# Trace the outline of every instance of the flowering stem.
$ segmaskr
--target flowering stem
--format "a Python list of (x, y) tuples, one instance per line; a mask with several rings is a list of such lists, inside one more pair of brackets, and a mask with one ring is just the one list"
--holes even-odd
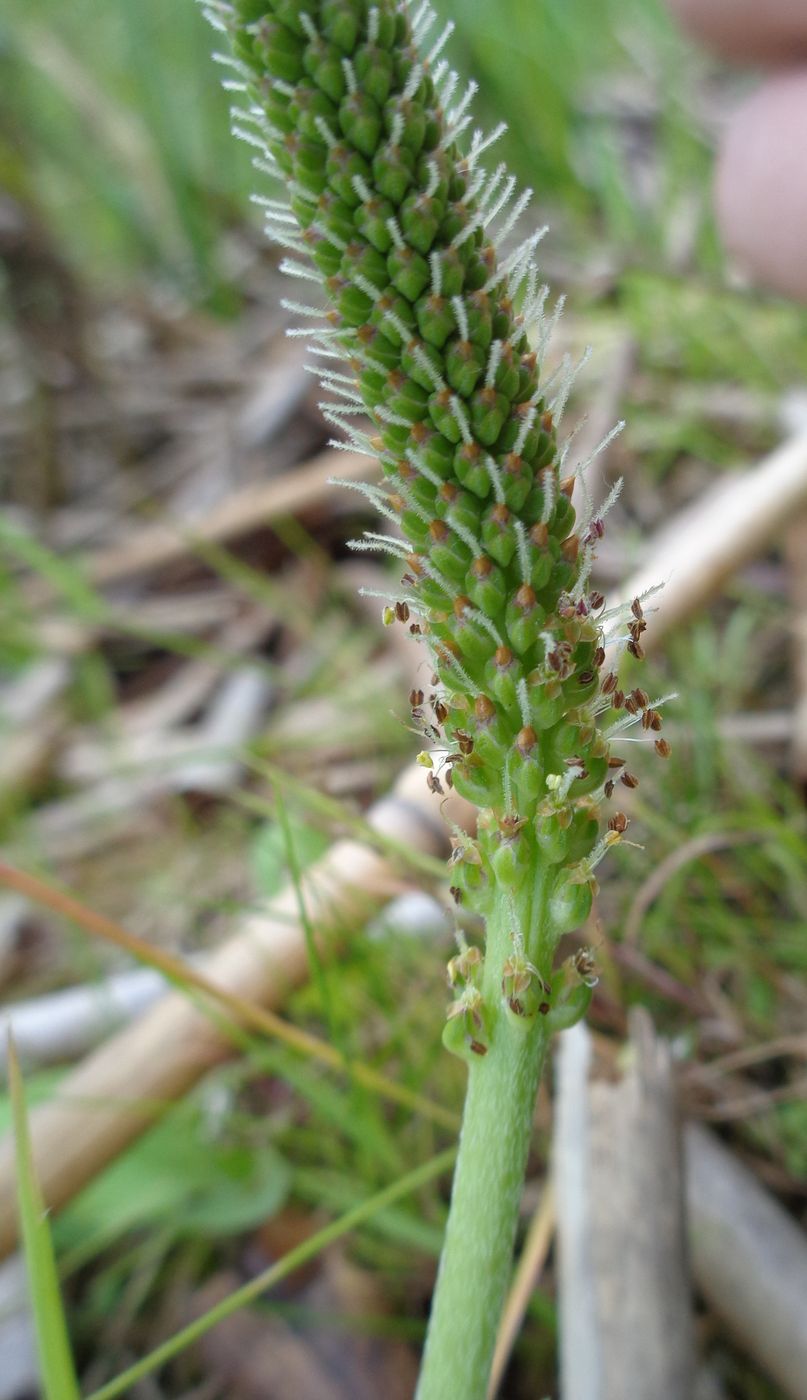
[(452, 788), (480, 809), (475, 837), (453, 831), (452, 898), (486, 919), (486, 944), (468, 946), (461, 928), (447, 971), (452, 994), (443, 1041), (469, 1064), (468, 1097), (445, 1248), (433, 1310), (418, 1400), (483, 1400), (507, 1280), (537, 1084), (548, 1037), (584, 1015), (595, 979), (592, 955), (584, 948), (556, 966), (558, 942), (589, 917), (599, 862), (628, 829), (628, 816), (613, 808), (603, 831), (603, 810), (620, 784), (633, 789), (638, 781), (611, 745), (635, 726), (652, 738), (663, 722), (645, 690), (624, 693), (606, 663), (609, 646), (622, 646), (640, 660), (645, 622), (641, 599), (609, 612), (590, 574), (612, 494), (598, 512), (586, 498), (579, 520), (559, 428), (574, 373), (567, 361), (546, 379), (542, 362), (554, 322), (534, 256), (541, 232), (511, 243), (530, 198), (500, 164), (486, 172), (482, 158), (502, 131), (468, 133), (473, 84), (463, 92), (442, 53), (451, 25), (435, 38), (430, 0), (203, 0), (213, 25), (230, 37), (227, 87), (238, 95), (233, 129), (258, 151), (257, 168), (276, 176), (275, 194), (262, 197), (270, 235), (291, 255), (281, 264), (291, 277), (314, 286), (314, 299), (285, 303), (305, 324), (289, 333), (310, 335), (338, 444), (381, 459), (381, 484), (355, 483), (393, 528), (351, 543), (390, 556), (401, 578), (384, 597), (383, 621), (404, 626), (429, 649), (433, 672), (410, 692), (411, 722), (426, 744), (419, 758), (432, 793)]
[[(416, 1400), (484, 1400), (497, 1331), (511, 1269), (512, 1252), (531, 1131), (534, 1103), (548, 1041), (547, 1020), (538, 1017), (526, 1031), (501, 1016), (490, 1039), (488, 1053), (470, 1065), (460, 1144), (453, 1185), (450, 1214), (445, 1237)], [(506, 907), (488, 922), (487, 947), (489, 960), (497, 942), (507, 947), (511, 920)]]

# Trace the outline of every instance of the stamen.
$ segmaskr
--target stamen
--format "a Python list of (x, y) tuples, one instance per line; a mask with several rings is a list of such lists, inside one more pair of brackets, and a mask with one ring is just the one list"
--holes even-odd
[(490, 478), (496, 500), (498, 504), (504, 504), (506, 500), (500, 469), (494, 458), (489, 454), (485, 454), (484, 464)]
[(502, 226), (497, 233), (497, 240), (503, 243), (507, 238), (526, 209), (532, 199), (533, 189), (525, 189), (516, 202)]
[(324, 117), (320, 115), (315, 118), (315, 125), (323, 140), (329, 149), (333, 149), (338, 143), (337, 139)]
[(429, 260), (431, 272), (431, 284), (432, 292), (435, 297), (441, 297), (442, 281), (442, 262), (439, 250), (433, 250), (430, 255)]
[(544, 496), (544, 504), (540, 521), (547, 526), (552, 517), (556, 505), (558, 490), (558, 482), (554, 470), (550, 467), (543, 470), (540, 474), (541, 483)]
[(469, 329), (465, 304), (463, 299), (460, 295), (456, 295), (451, 300), (451, 304), (460, 334), (461, 339), (466, 342), (469, 340)]
[(531, 562), (529, 544), (524, 523), (519, 519), (515, 519), (515, 527), (520, 568), (523, 583), (528, 585), (531, 581)]
[(507, 132), (507, 123), (502, 121), (485, 137), (480, 129), (474, 133), (469, 153), (465, 160), (469, 169), (473, 168), (483, 153), (488, 149)]
[(489, 353), (485, 383), (486, 388), (493, 388), (501, 360), (503, 348), (503, 342), (501, 339), (493, 340)]
[[(486, 228), (496, 217), (510, 198), (517, 185), (517, 181), (515, 175), (510, 175), (507, 179), (504, 188), (500, 193), (498, 197), (492, 205), (486, 209), (483, 222)], [(504, 170), (505, 166), (500, 166), (498, 170)]]
[(287, 258), (283, 258), (280, 263), (280, 271), (288, 276), (311, 281), (321, 285), (321, 276), (314, 268), (309, 265), (299, 263)]
[(464, 542), (471, 551), (474, 558), (479, 557), (483, 552), (481, 545), (472, 532), (460, 522), (458, 522), (452, 512), (449, 512), (446, 518), (455, 534)]
[(423, 78), (423, 65), (418, 62), (413, 67), (402, 90), (402, 101), (407, 102), (413, 98)]
[(393, 243), (398, 251), (407, 247), (406, 243), (396, 218), (392, 216), (386, 220), (386, 225)]
[(373, 196), (363, 176), (357, 174), (352, 177), (351, 183), (354, 191), (363, 203), (371, 203)]
[(518, 456), (522, 455), (527, 438), (533, 426), (537, 412), (537, 404), (533, 403), (529, 407), (527, 412), (523, 417), (513, 449), (514, 453)]
[(532, 719), (526, 678), (520, 677), (517, 683), (516, 689), (523, 726), (528, 728), (532, 723)]
[(435, 62), (445, 45), (447, 43), (454, 31), (455, 25), (453, 21), (448, 21), (445, 26), (436, 42), (427, 56), (426, 61), (426, 66), (431, 67)]
[(460, 430), (464, 443), (469, 444), (473, 442), (473, 438), (468, 421), (464, 405), (457, 395), (452, 395), (451, 400), (451, 407), (452, 415)]
[(268, 149), (264, 140), (256, 133), (239, 126), (233, 124), (231, 131), (233, 136), (243, 141), (247, 144), (257, 149), (266, 160), (271, 160), (274, 164), (274, 159)]
[(394, 147), (399, 146), (404, 132), (405, 120), (402, 110), (399, 107), (395, 112), (391, 126), (390, 135), (390, 144)]
[(348, 91), (351, 96), (355, 94), (357, 90), (357, 81), (354, 67), (350, 59), (343, 56), (341, 63)]
[(440, 172), (437, 162), (432, 158), (428, 163), (429, 180), (424, 193), (427, 198), (431, 198), (439, 186), (440, 178)]

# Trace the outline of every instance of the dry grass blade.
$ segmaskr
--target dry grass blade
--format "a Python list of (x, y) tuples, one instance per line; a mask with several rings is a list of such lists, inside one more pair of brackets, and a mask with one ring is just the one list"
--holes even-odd
[(236, 1025), (263, 1033), (333, 1069), (348, 1073), (365, 1087), (450, 1129), (456, 1128), (458, 1119), (452, 1111), (418, 1095), (359, 1062), (348, 1060), (344, 1054), (326, 1042), (296, 1027), (271, 1011), (220, 987), (191, 965), (156, 947), (39, 878), (0, 863), (0, 882), (74, 922), (86, 931), (124, 950), (140, 962), (155, 968), (180, 989), (192, 988), (229, 1013)]

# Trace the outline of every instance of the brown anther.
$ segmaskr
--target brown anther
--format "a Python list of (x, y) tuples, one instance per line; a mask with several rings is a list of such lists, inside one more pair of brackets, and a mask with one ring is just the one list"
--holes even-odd
[(549, 433), (552, 431), (554, 424), (552, 412), (550, 410), (546, 410), (541, 416), (540, 425), (544, 432)]
[(443, 701), (438, 699), (433, 704), (433, 710), (438, 723), (443, 724), (448, 716), (448, 708)]
[(399, 513), (401, 513), (405, 508), (405, 500), (397, 493), (390, 493), (387, 500), (392, 509)]
[(422, 630), (420, 624), (416, 623), (411, 623), (409, 629), (410, 634), (414, 636), (421, 635)]
[(409, 587), (416, 587), (417, 581), (414, 575), (410, 573), (405, 573), (402, 577), (401, 582)]
[(625, 765), (625, 760), (612, 754), (608, 759), (608, 768), (612, 770), (622, 769)]
[(600, 591), (592, 591), (589, 597), (589, 601), (592, 611), (597, 611), (605, 604), (605, 597)]
[(624, 692), (620, 689), (616, 689), (612, 695), (612, 707), (617, 710), (623, 708), (625, 699)]
[(645, 653), (643, 648), (637, 640), (632, 638), (627, 644), (627, 650), (638, 660), (644, 659)]
[(398, 601), (395, 605), (395, 613), (399, 622), (407, 622), (410, 617), (410, 612), (408, 604), (405, 602)]
[(639, 786), (639, 781), (637, 777), (628, 771), (623, 772), (619, 778), (623, 785), (630, 789), (634, 789)]
[(602, 693), (606, 695), (611, 694), (617, 689), (618, 679), (616, 673), (611, 670), (603, 679), (601, 686)]
[(433, 519), (429, 525), (429, 530), (432, 540), (436, 543), (444, 542), (449, 535), (449, 529), (445, 522), (439, 519)]
[(561, 481), (560, 480), (559, 487), (560, 493), (570, 499), (572, 498), (576, 480), (574, 475), (572, 475)]
[(439, 795), (444, 795), (444, 790), (438, 777), (432, 771), (428, 771), (426, 776), (428, 789), (433, 793)]
[(522, 1016), (525, 1014), (523, 1005), (516, 996), (508, 999), (508, 1006), (513, 1013), (518, 1016)]
[(636, 687), (631, 693), (632, 697), (635, 701), (638, 707), (644, 710), (649, 704), (649, 697), (646, 691)]
[(574, 563), (578, 559), (580, 543), (578, 536), (574, 534), (565, 539), (560, 546), (561, 555), (567, 563)]
[(631, 611), (634, 617), (638, 620), (643, 620), (644, 615), (641, 603), (639, 598), (634, 598), (631, 603)]
[(604, 663), (606, 654), (604, 648), (598, 647), (595, 651), (593, 657), (593, 666), (598, 670)]
[(514, 599), (514, 603), (519, 610), (526, 613), (530, 611), (535, 607), (537, 600), (536, 593), (530, 584), (522, 584), (516, 593)]
[(459, 887), (451, 886), (449, 892), (454, 902), (458, 905), (462, 903), (463, 895), (462, 891)]
[(544, 549), (548, 545), (549, 537), (549, 533), (548, 526), (542, 522), (538, 522), (531, 527), (529, 534), (529, 538), (532, 544), (540, 549)]
[(671, 745), (665, 738), (660, 738), (655, 741), (655, 749), (659, 756), (665, 759), (669, 757), (671, 752)]
[(612, 797), (615, 785), (614, 780), (610, 779), (606, 781), (604, 788), (604, 794), (607, 800)]
[(658, 711), (651, 709), (647, 709), (644, 713), (642, 719), (642, 728), (646, 730), (651, 730), (658, 733), (662, 727), (662, 718)]
[(465, 730), (456, 730), (455, 737), (459, 746), (462, 755), (466, 756), (472, 752), (474, 746), (472, 737)]
[(483, 1056), (487, 1054), (487, 1047), (481, 1042), (475, 1039), (471, 1039), (469, 1042), (469, 1049), (475, 1054), (479, 1056)]
[(624, 698), (624, 708), (629, 714), (634, 715), (638, 714), (639, 707), (632, 694), (630, 694)]
[(494, 653), (494, 661), (497, 668), (501, 670), (507, 669), (512, 664), (514, 659), (513, 654), (510, 648), (506, 646), (499, 646)]
[(453, 602), (453, 610), (456, 617), (462, 620), (467, 609), (472, 609), (472, 604), (470, 599), (464, 595), (457, 595)]
[(594, 671), (589, 670), (581, 673), (578, 677), (578, 681), (580, 685), (588, 685), (594, 680), (595, 676)]
[(471, 571), (476, 579), (483, 580), (489, 576), (493, 569), (493, 563), (486, 555), (480, 555), (475, 558), (471, 565)]
[(417, 576), (422, 576), (423, 572), (423, 567), (420, 556), (416, 554), (411, 554), (406, 557), (406, 561), (413, 573)]
[(519, 732), (516, 738), (516, 747), (523, 757), (527, 757), (534, 749), (537, 743), (537, 736), (532, 726), (524, 726)]
[(488, 725), (496, 716), (496, 708), (492, 701), (485, 695), (481, 693), (474, 702), (474, 711), (477, 721), (482, 725)]
[(522, 355), (521, 360), (521, 365), (530, 373), (536, 371), (538, 359), (536, 351), (530, 351)]
[(410, 691), (409, 698), (410, 706), (415, 707), (422, 705), (424, 701), (424, 692), (420, 689), (413, 689)]
[(623, 834), (627, 829), (629, 824), (629, 820), (625, 814), (621, 812), (616, 812), (608, 819), (608, 830)]

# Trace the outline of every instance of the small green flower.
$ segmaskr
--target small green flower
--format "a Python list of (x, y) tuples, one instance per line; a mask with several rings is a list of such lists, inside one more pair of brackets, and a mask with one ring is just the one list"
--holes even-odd
[[(401, 620), (431, 648), (436, 679), (426, 702), (415, 707), (417, 724), (444, 748), (429, 761), (432, 786), (451, 786), (484, 810), (471, 861), (464, 859), (454, 878), (456, 892), (486, 915), (501, 897), (511, 899), (541, 872), (548, 883), (542, 928), (520, 928), (522, 954), (548, 988), (556, 940), (588, 915), (597, 862), (622, 832), (614, 827), (601, 839), (600, 810), (625, 772), (610, 747), (627, 726), (659, 719), (642, 691), (626, 697), (604, 669), (607, 642), (619, 636), (639, 656), (645, 622), (638, 599), (630, 616), (610, 618), (589, 579), (605, 510), (577, 520), (557, 432), (572, 378), (566, 363), (553, 383), (541, 382), (542, 356), (553, 325), (534, 259), (540, 232), (507, 246), (530, 200), (500, 163), (490, 174), (482, 162), (494, 139), (475, 130), (464, 144), (473, 84), (463, 94), (441, 53), (451, 26), (428, 48), (431, 10), (386, 0), (237, 0), (209, 8), (210, 18), (232, 38), (231, 88), (244, 94), (238, 128), (261, 149), (256, 163), (284, 182), (288, 200), (265, 199), (269, 234), (291, 252), (285, 270), (323, 290), (323, 307), (290, 304), (310, 321), (309, 338), (323, 359), (322, 381), (331, 396), (326, 417), (357, 450), (380, 456), (385, 485), (362, 488), (397, 531), (387, 536), (370, 533), (363, 544), (401, 561), (401, 593), (390, 598), (384, 621)], [(368, 435), (355, 424), (363, 410), (374, 424)]]

